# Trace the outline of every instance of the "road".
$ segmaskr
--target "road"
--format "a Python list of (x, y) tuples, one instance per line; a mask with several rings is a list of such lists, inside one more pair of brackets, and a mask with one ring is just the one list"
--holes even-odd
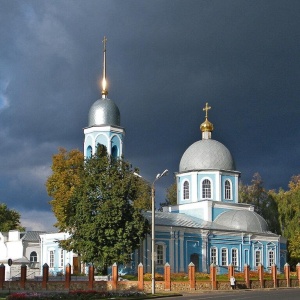
[(202, 299), (207, 299), (238, 300), (248, 299), (265, 300), (295, 300), (300, 299), (300, 288), (292, 288), (288, 289), (282, 288), (284, 289), (277, 289), (249, 290), (225, 291), (220, 291), (204, 292), (198, 293), (196, 292), (183, 294), (183, 296), (177, 297), (168, 297), (167, 299), (185, 300)]

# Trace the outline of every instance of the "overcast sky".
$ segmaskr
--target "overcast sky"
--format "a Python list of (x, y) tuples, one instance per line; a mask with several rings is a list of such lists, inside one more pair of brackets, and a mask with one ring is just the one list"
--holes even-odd
[(83, 149), (83, 128), (88, 125), (88, 111), (92, 104), (101, 96), (98, 81), (102, 73), (102, 38), (107, 35), (107, 72), (109, 96), (118, 106), (121, 113), (121, 125), (126, 129), (125, 144), (125, 158), (139, 168), (143, 177), (152, 182), (157, 174), (168, 168), (171, 174), (157, 182), (157, 202), (164, 201), (164, 191), (173, 181), (182, 155), (191, 144), (201, 138), (199, 126), (204, 120), (203, 108), (207, 101), (212, 108), (209, 113), (209, 119), (215, 127), (212, 137), (221, 142), (231, 151), (244, 183), (250, 183), (254, 172), (260, 172), (267, 189), (286, 188), (291, 176), (300, 173), (300, 133), (299, 129), (300, 109), (300, 1), (252, 0), (245, 1), (213, 0), (151, 0), (55, 1), (38, 0), (30, 1), (0, 0), (0, 201), (21, 212), (23, 225), (32, 230), (51, 230), (54, 221), (45, 187), (46, 178), (50, 175), (52, 155), (58, 152), (58, 147)]

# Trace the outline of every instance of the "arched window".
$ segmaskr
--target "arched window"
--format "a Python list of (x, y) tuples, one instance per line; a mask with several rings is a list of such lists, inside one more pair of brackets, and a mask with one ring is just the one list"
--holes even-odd
[(227, 248), (222, 248), (221, 253), (221, 264), (222, 266), (226, 266), (228, 265), (227, 260)]
[(261, 265), (261, 250), (255, 250), (255, 266), (258, 267), (259, 265), (260, 263)]
[(37, 262), (37, 253), (34, 251), (30, 253), (30, 262)]
[(225, 200), (230, 200), (232, 199), (232, 195), (231, 182), (228, 180), (226, 180), (225, 183)]
[(54, 250), (51, 250), (49, 253), (49, 266), (50, 268), (54, 268)]
[(86, 156), (87, 158), (91, 158), (92, 154), (92, 147), (90, 146), (87, 147)]
[(217, 265), (217, 249), (214, 247), (212, 247), (211, 250), (211, 264), (213, 264)]
[(111, 154), (113, 158), (117, 158), (118, 156), (118, 147), (115, 145), (112, 147)]
[(204, 181), (203, 179), (202, 186), (202, 198), (205, 199), (210, 199), (211, 197), (211, 181), (207, 179), (205, 179)]
[(232, 261), (232, 265), (234, 266), (238, 266), (238, 250), (236, 249), (232, 249), (232, 254), (231, 252), (232, 256), (232, 260), (230, 261)]
[(189, 199), (189, 183), (188, 181), (184, 181), (183, 186), (183, 199), (185, 200)]
[(275, 264), (275, 255), (274, 250), (269, 250), (268, 255), (268, 267), (270, 267)]
[(157, 244), (157, 264), (159, 265), (163, 265), (164, 263), (164, 252), (163, 245), (159, 244), (158, 246)]

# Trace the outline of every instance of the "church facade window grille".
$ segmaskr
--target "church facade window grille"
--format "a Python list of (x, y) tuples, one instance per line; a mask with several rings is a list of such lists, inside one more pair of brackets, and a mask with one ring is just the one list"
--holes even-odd
[(163, 265), (165, 264), (166, 250), (166, 246), (163, 244), (157, 244), (156, 247), (156, 261), (157, 265)]
[(50, 250), (49, 255), (49, 266), (50, 268), (54, 268), (54, 250)]
[(60, 267), (63, 267), (64, 265), (64, 253), (63, 249), (61, 249), (60, 256)]
[(226, 180), (224, 185), (225, 193), (225, 200), (232, 200), (232, 187), (231, 187), (232, 185), (230, 181), (231, 180)]
[(184, 200), (188, 200), (189, 199), (190, 189), (189, 183), (186, 179), (186, 181), (184, 181), (183, 186), (183, 198)]
[(37, 253), (34, 251), (30, 253), (30, 262), (37, 262)]
[(238, 250), (234, 248), (234, 250), (233, 248), (231, 252), (232, 256), (232, 265), (234, 266), (238, 266)]
[(217, 265), (217, 249), (214, 247), (211, 248), (211, 254), (210, 252), (211, 256), (211, 263)]
[(208, 179), (204, 179), (202, 182), (202, 199), (210, 199), (212, 198), (211, 187), (211, 181)]
[(226, 266), (228, 265), (227, 258), (227, 248), (222, 248), (221, 251), (221, 264), (222, 266)]
[(258, 265), (261, 264), (261, 250), (255, 250), (255, 267), (256, 267), (260, 266)]
[(269, 250), (268, 255), (268, 267), (270, 267), (275, 264), (275, 255), (274, 250)]

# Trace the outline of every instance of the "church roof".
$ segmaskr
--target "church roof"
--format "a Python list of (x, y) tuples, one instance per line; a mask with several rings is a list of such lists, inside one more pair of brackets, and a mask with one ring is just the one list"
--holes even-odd
[(120, 113), (119, 109), (115, 103), (111, 100), (108, 98), (101, 98), (94, 102), (90, 109), (89, 114), (89, 127), (92, 126), (106, 125), (113, 126), (120, 126)]
[(40, 234), (44, 234), (46, 232), (42, 231), (29, 231), (22, 234), (24, 234), (24, 235), (22, 239), (24, 241), (38, 242), (40, 239)]
[(257, 232), (261, 233), (265, 232), (269, 232), (268, 226), (266, 221), (259, 215), (256, 212), (247, 210), (231, 210), (222, 213), (218, 216), (214, 222), (215, 223), (221, 226), (228, 226), (237, 230), (251, 232)]
[(204, 139), (196, 142), (189, 147), (184, 153), (181, 159), (179, 167), (179, 172), (184, 172), (196, 170), (207, 170), (211, 169), (216, 170), (235, 170), (235, 164), (230, 152), (223, 144), (215, 140), (211, 139)]
[[(268, 233), (268, 235), (275, 235), (268, 231), (268, 228), (265, 220), (260, 216), (254, 212), (241, 210), (234, 210), (223, 213), (223, 218), (219, 218), (219, 222), (215, 221), (213, 222), (205, 221), (205, 220), (182, 213), (159, 212), (155, 211), (155, 223), (157, 226), (180, 227), (184, 227), (189, 228), (213, 230), (242, 232), (261, 233)], [(244, 216), (244, 219), (240, 219), (240, 227), (226, 218), (226, 216), (232, 215), (229, 213), (238, 213), (235, 215), (240, 217)], [(152, 214), (149, 210), (143, 214), (148, 220), (151, 224), (152, 218)], [(256, 224), (252, 224), (253, 221), (257, 222), (261, 225)], [(253, 214), (253, 217), (248, 217)], [(225, 218), (227, 221), (226, 223)]]

